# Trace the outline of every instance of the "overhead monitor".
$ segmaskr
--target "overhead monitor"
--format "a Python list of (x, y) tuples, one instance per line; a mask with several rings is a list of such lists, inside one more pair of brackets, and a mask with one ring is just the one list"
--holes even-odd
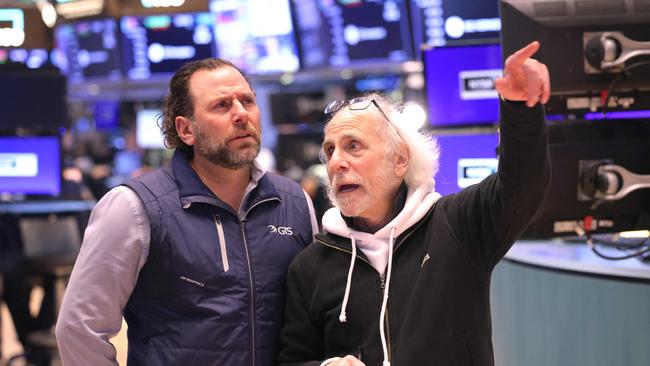
[(488, 125), (495, 124), (498, 120), (498, 94), (495, 89), (494, 80), (502, 74), (501, 50), (498, 44), (435, 47), (422, 51), (424, 70), (428, 118), (430, 125), (434, 127), (452, 127), (472, 125)]
[(67, 107), (66, 100), (67, 88), (66, 79), (57, 69), (41, 69), (39, 70), (25, 70), (21, 72), (0, 72), (0, 100), (3, 101), (0, 116), (0, 131), (11, 133), (15, 133), (17, 128), (21, 128), (36, 131), (54, 132), (65, 125), (67, 118)]
[(184, 13), (165, 15), (133, 16), (121, 17), (120, 26), (122, 32), (123, 62), (124, 71), (129, 79), (140, 80), (156, 75), (171, 75), (182, 65), (189, 61), (213, 57), (213, 18), (209, 12), (203, 13)]
[(218, 56), (227, 59), (249, 74), (261, 74), (298, 71), (300, 65), (291, 15), (289, 0), (212, 0), (209, 6), (215, 22), (215, 38)]
[(301, 62), (306, 68), (354, 66), (377, 62), (388, 63), (399, 63), (413, 58), (411, 37), (407, 9), (407, 0), (362, 0), (340, 1), (294, 0), (301, 50)]
[(546, 64), (551, 74), (552, 98), (546, 109), (552, 114), (583, 113), (581, 112), (601, 110), (607, 91), (613, 97), (609, 98), (607, 109), (650, 109), (649, 95), (650, 89), (650, 55), (647, 51), (650, 46), (650, 32), (647, 27), (650, 17), (650, 8), (647, 1), (584, 1), (575, 0), (553, 1), (525, 0), (502, 0), (501, 5), (503, 55), (509, 55), (534, 40), (540, 41), (541, 47), (534, 57)]
[(442, 46), (447, 44), (488, 43), (499, 42), (501, 22), (499, 15), (498, 0), (484, 0), (480, 1), (470, 0), (440, 0), (436, 1), (426, 0), (410, 0), (410, 4), (415, 48), (419, 49), (422, 45), (434, 46)]
[(0, 194), (27, 196), (57, 196), (61, 190), (62, 171), (61, 166), (61, 148), (58, 136), (42, 136), (20, 137), (2, 135), (0, 139)]
[(471, 185), (478, 183), (491, 174), (497, 171), (498, 164), (497, 151), (499, 140), (497, 132), (493, 130), (477, 131), (437, 134), (436, 138), (440, 148), (439, 170), (435, 177), (436, 191), (443, 195), (453, 194)]
[(73, 23), (60, 24), (55, 30), (56, 48), (53, 54), (55, 63), (68, 78), (71, 83), (76, 83), (88, 80), (117, 80), (121, 78), (117, 22), (113, 19), (96, 19), (94, 20), (80, 21)]
[(164, 140), (162, 133), (158, 125), (158, 118), (162, 112), (158, 109), (141, 109), (136, 111), (136, 142), (138, 146), (143, 149), (165, 149)]

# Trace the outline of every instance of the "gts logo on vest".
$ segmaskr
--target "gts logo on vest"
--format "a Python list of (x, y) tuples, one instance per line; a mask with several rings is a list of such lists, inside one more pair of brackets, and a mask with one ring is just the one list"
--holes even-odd
[(276, 233), (282, 235), (293, 235), (292, 228), (290, 227), (277, 227), (273, 225), (269, 225), (266, 227), (268, 227), (271, 233)]

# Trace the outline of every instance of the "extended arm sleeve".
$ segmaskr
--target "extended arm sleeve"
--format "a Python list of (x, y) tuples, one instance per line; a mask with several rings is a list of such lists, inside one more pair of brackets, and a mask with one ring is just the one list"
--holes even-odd
[(548, 149), (546, 125), (542, 106), (538, 104), (531, 109), (523, 103), (501, 101), (500, 111), (499, 160), (498, 172), (476, 185), (469, 187), (447, 201), (444, 207), (444, 212), (452, 231), (460, 245), (465, 246), (470, 256), (486, 270), (491, 270), (523, 232), (542, 205), (550, 184), (551, 169)]
[(146, 261), (149, 249), (150, 229), (145, 208), (135, 193), (127, 187), (117, 187), (105, 195), (93, 210), (84, 237), (82, 246), (65, 293), (56, 328), (56, 336), (62, 360), (66, 366), (88, 366), (117, 365), (115, 349), (109, 341), (120, 329), (122, 320), (122, 312), (135, 286), (139, 272)]

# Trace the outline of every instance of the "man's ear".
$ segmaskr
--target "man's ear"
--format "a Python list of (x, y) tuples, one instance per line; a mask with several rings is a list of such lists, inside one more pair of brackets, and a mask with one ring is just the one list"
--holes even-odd
[(182, 116), (177, 116), (175, 119), (175, 125), (177, 133), (180, 139), (187, 145), (192, 146), (195, 144), (195, 132), (193, 126), (193, 122), (189, 118)]
[(408, 168), (409, 162), (409, 151), (408, 147), (405, 143), (401, 143), (398, 147), (396, 156), (395, 157), (396, 160), (395, 165), (395, 173), (397, 177), (403, 178), (406, 174)]

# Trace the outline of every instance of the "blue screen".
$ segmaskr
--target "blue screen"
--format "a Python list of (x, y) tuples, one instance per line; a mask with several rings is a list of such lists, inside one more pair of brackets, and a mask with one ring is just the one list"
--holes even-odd
[(296, 72), (300, 67), (291, 14), (289, 0), (265, 0), (261, 1), (237, 0), (211, 0), (210, 8), (215, 20), (215, 37), (218, 55), (232, 62), (247, 73), (254, 74), (261, 74), (283, 72)]
[(61, 189), (61, 150), (58, 138), (54, 136), (23, 137), (7, 136), (0, 136), (0, 193), (32, 195), (46, 195), (55, 196), (59, 194)]
[(189, 13), (168, 15), (134, 16), (126, 16), (121, 18), (120, 25), (122, 33), (123, 61), (124, 72), (129, 79), (145, 79), (156, 74), (171, 74), (188, 61), (203, 59), (213, 56), (213, 20), (211, 14), (207, 13)]
[(443, 195), (452, 194), (470, 185), (478, 183), (489, 174), (496, 172), (497, 166), (497, 155), (498, 137), (497, 133), (471, 133), (473, 134), (436, 135), (440, 149), (439, 171), (436, 176), (436, 190)]
[(302, 62), (305, 67), (343, 66), (371, 62), (401, 62), (412, 58), (412, 45), (406, 0), (358, 0), (336, 1), (300, 0), (294, 2), (300, 38)]
[(111, 80), (117, 80), (121, 77), (117, 27), (116, 21), (112, 19), (99, 19), (59, 25), (55, 30), (56, 48), (53, 54), (54, 62), (68, 78), (70, 82), (80, 82), (93, 78)]
[(470, 46), (437, 47), (423, 51), (423, 59), (427, 100), (428, 118), (431, 126), (450, 126), (492, 124), (498, 120), (498, 95), (494, 87), (494, 80), (502, 74), (501, 51), (499, 45), (476, 45)]

